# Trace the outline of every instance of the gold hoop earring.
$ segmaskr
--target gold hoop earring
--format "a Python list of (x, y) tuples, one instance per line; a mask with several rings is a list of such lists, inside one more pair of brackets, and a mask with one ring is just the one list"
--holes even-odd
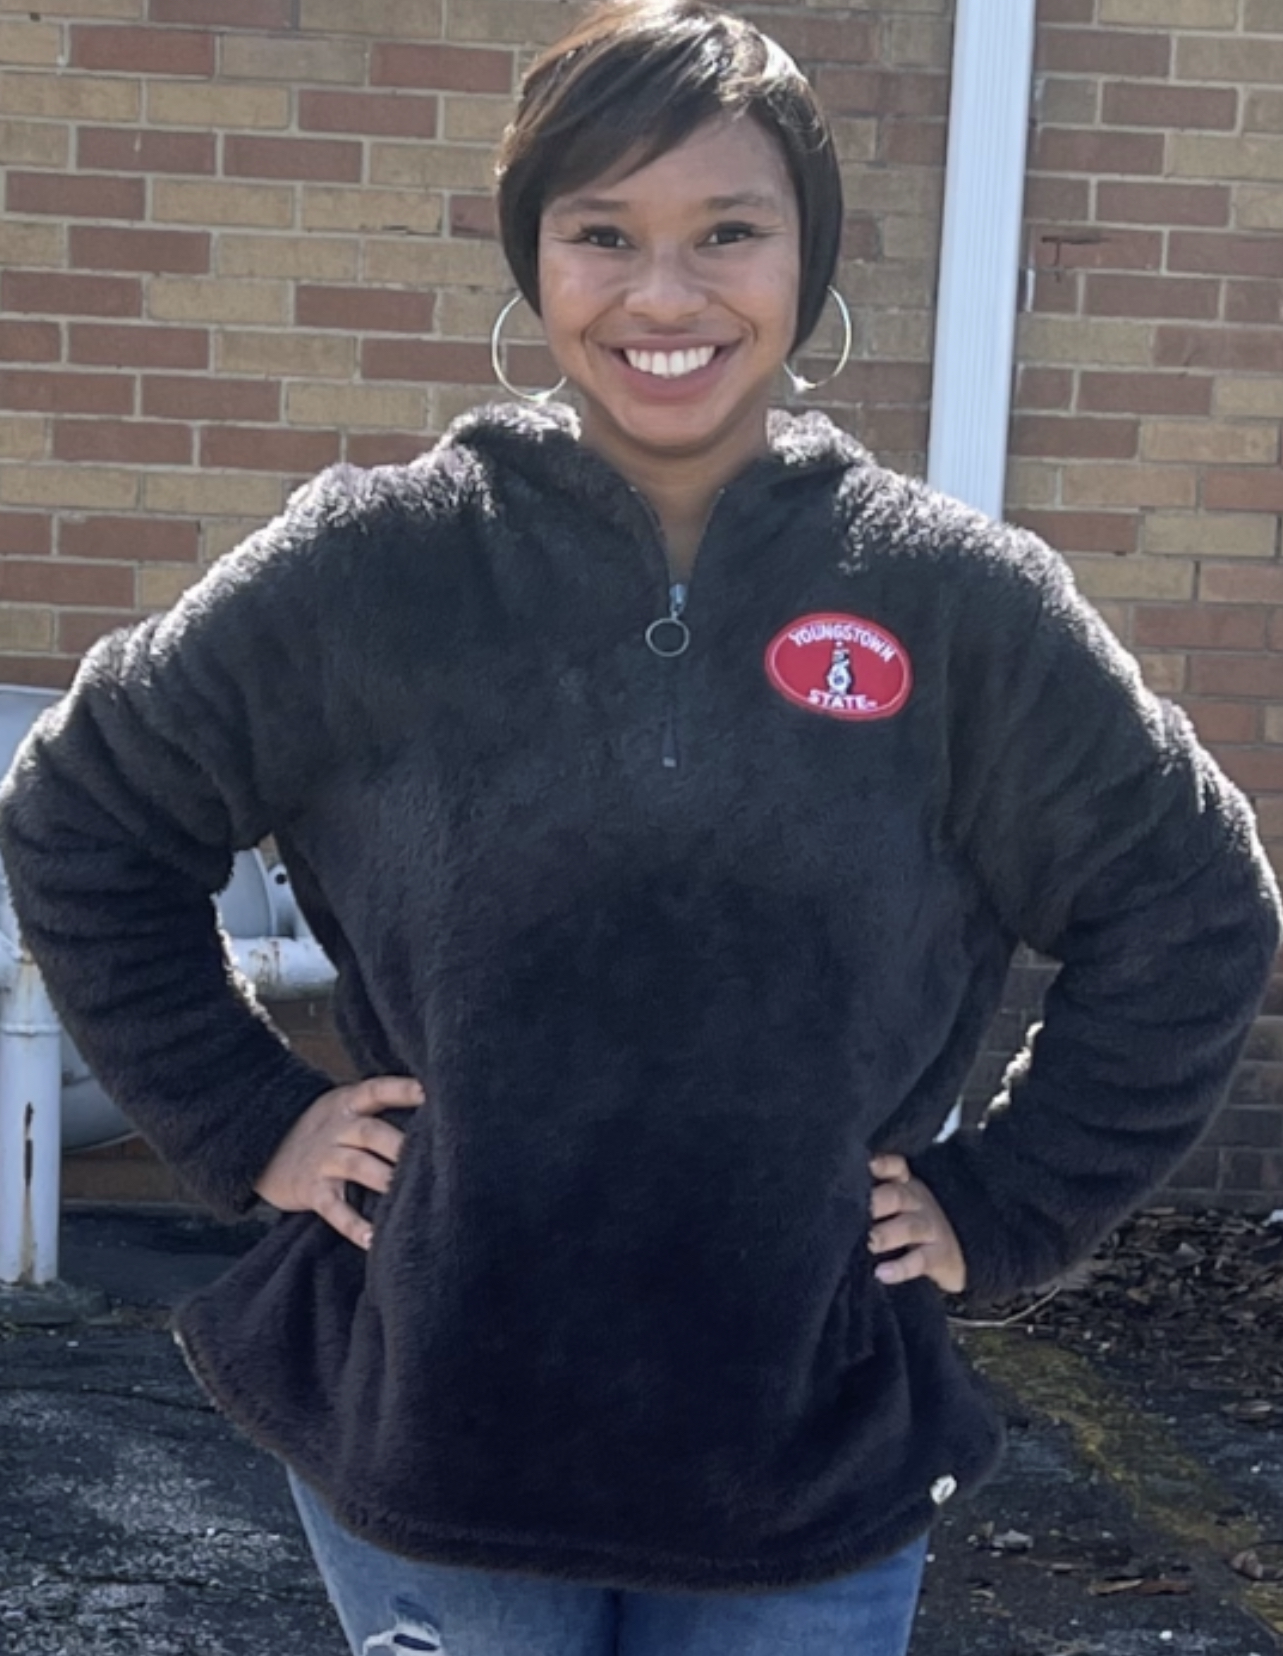
[(843, 345), (837, 366), (827, 375), (818, 381), (812, 381), (797, 373), (788, 362), (783, 365), (795, 394), (802, 395), (826, 385), (839, 377), (847, 365), (853, 349), (853, 324), (850, 311), (845, 301), (836, 288), (831, 285), (827, 287), (827, 294), (833, 299), (842, 322), (844, 332)]
[(504, 323), (513, 310), (522, 302), (524, 296), (518, 293), (503, 306), (494, 323), (490, 338), (490, 354), (493, 373), (499, 384), (513, 396), (538, 405), (548, 402), (566, 385), (565, 375), (551, 388), (533, 392), (522, 389), (511, 383), (504, 372), (500, 357), (501, 332)]

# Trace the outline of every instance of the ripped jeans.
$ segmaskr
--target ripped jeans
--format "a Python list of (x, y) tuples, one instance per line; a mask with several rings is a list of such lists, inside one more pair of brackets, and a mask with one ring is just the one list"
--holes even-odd
[(355, 1537), (335, 1520), (314, 1493), (290, 1472), (289, 1480), (306, 1536), (354, 1656), (400, 1656), (415, 1651), (445, 1656), (783, 1656), (906, 1656), (927, 1550), (925, 1535), (888, 1559), (858, 1573), (816, 1585), (771, 1593), (667, 1593), (622, 1591), (406, 1559)]

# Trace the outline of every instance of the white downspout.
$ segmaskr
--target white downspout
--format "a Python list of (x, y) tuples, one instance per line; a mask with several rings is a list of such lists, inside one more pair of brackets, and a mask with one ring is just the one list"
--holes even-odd
[(927, 480), (935, 487), (995, 517), (1002, 517), (1008, 445), (1027, 143), (1031, 102), (1036, 0), (957, 0), (953, 47), (950, 116), (935, 342)]

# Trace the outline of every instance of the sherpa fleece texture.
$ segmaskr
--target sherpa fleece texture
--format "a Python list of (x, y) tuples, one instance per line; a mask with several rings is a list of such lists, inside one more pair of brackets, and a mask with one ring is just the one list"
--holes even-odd
[[(405, 1555), (637, 1587), (753, 1589), (800, 1583), (870, 1563), (923, 1531), (951, 1484), (970, 1489), (992, 1466), (1001, 1437), (993, 1409), (952, 1350), (933, 1285), (879, 1286), (867, 1250), (870, 1152), (903, 1151), (940, 1196), (961, 1238), (973, 1287), (990, 1294), (1042, 1282), (1084, 1255), (1193, 1145), (1225, 1085), (1278, 946), (1276, 895), (1244, 802), (1077, 595), (1064, 564), (1041, 544), (886, 471), (821, 417), (774, 419), (771, 446), (719, 498), (689, 588), (690, 650), (662, 661), (643, 637), (670, 605), (665, 556), (646, 503), (578, 440), (572, 414), (496, 408), (465, 417), (432, 452), (406, 467), (328, 470), (164, 616), (101, 644), (22, 750), (3, 797), (3, 849), (21, 922), (73, 1038), (148, 1138), (215, 1209), (237, 1213), (286, 1129), (329, 1080), (292, 1055), (228, 974), (210, 906), (234, 851), (275, 833), (311, 922), (339, 968), (338, 1022), (361, 1070), (413, 1074), (426, 1086), (367, 1257), (310, 1214), (291, 1216), (179, 1317), (191, 1362), (227, 1413), (317, 1487), (352, 1530)], [(765, 670), (767, 647), (791, 621), (836, 613), (891, 633), (912, 665), (912, 693), (889, 717), (840, 718), (789, 699)], [(993, 1013), (1018, 938), (1063, 961), (1032, 1055), (986, 1127), (933, 1144)]]

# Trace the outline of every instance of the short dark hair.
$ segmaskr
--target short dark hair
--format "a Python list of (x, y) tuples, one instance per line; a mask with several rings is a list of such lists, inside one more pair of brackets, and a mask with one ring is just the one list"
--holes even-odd
[(625, 163), (634, 171), (685, 141), (699, 127), (720, 116), (748, 116), (778, 142), (795, 193), (799, 212), (801, 276), (795, 348), (809, 336), (817, 324), (837, 260), (843, 219), (841, 180), (830, 128), (812, 89), (788, 53), (751, 23), (699, 0), (612, 0), (598, 7), (536, 61), (525, 76), (518, 108), (503, 138), (497, 164), (499, 224), (503, 248), (520, 292), (537, 312), (539, 225), (544, 205)]

